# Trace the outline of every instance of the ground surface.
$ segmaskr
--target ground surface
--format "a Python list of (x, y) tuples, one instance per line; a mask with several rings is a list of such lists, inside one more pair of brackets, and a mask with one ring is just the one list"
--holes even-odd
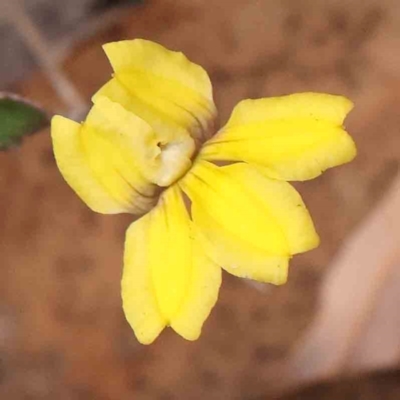
[[(150, 347), (139, 346), (121, 312), (120, 282), (124, 233), (130, 222), (129, 216), (103, 216), (92, 213), (65, 184), (55, 166), (48, 131), (27, 139), (21, 147), (0, 155), (0, 245), (1, 269), (0, 292), (0, 398), (12, 400), (66, 399), (85, 400), (250, 399), (263, 396), (276, 378), (278, 368), (313, 316), (319, 282), (336, 251), (349, 233), (379, 199), (399, 169), (400, 155), (400, 55), (400, 8), (396, 0), (313, 1), (309, 0), (273, 2), (268, 1), (220, 0), (173, 1), (153, 2), (135, 9), (113, 29), (78, 47), (65, 64), (65, 70), (87, 99), (109, 77), (110, 69), (100, 47), (102, 42), (124, 38), (143, 37), (183, 51), (210, 72), (221, 122), (226, 120), (233, 106), (242, 98), (278, 95), (301, 91), (320, 91), (347, 95), (357, 103), (346, 125), (358, 144), (359, 155), (355, 163), (327, 173), (317, 180), (296, 185), (309, 206), (322, 240), (321, 248), (293, 260), (289, 283), (283, 287), (259, 289), (225, 274), (219, 301), (205, 327), (202, 337), (195, 343), (186, 342), (167, 331)], [(36, 72), (31, 78), (21, 83), (17, 89), (56, 111), (64, 111), (45, 78)]]

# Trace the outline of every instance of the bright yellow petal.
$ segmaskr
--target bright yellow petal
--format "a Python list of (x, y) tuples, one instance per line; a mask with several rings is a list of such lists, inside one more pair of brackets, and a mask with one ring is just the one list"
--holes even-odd
[(156, 109), (149, 104), (145, 104), (137, 97), (132, 94), (115, 78), (114, 78), (109, 81), (92, 97), (92, 101), (96, 104), (100, 98), (105, 97), (121, 105), (126, 109), (139, 117), (146, 122), (160, 135), (164, 135), (167, 137), (165, 138), (190, 136), (187, 131), (171, 121), (168, 118), (163, 112)]
[(128, 230), (126, 235), (124, 259), (124, 268), (122, 282), (122, 291), (123, 307), (126, 318), (134, 331), (138, 341), (144, 344), (150, 344), (155, 340), (166, 325), (168, 321), (162, 315), (157, 301), (156, 292), (152, 276), (152, 271), (150, 262), (153, 254), (158, 252), (157, 244), (149, 240), (154, 240), (152, 230), (156, 229), (157, 222), (156, 220), (160, 217), (153, 212), (146, 215), (132, 224)]
[(195, 340), (200, 333), (201, 327), (215, 302), (220, 284), (219, 267), (207, 260), (198, 248), (193, 247), (193, 238), (189, 217), (178, 187), (172, 187), (163, 194), (157, 207), (140, 220), (132, 224), (127, 233), (124, 271), (122, 283), (122, 294), (125, 314), (140, 342), (151, 343), (158, 335), (164, 326), (169, 325), (186, 339)]
[(81, 131), (81, 125), (64, 117), (56, 116), (52, 120), (52, 125), (51, 130), (54, 152), (57, 164), (63, 176), (67, 182), (82, 200), (94, 211), (107, 214), (112, 214), (130, 211), (131, 207), (130, 204), (111, 195), (104, 186), (90, 167), (85, 149), (82, 142)]
[[(190, 198), (192, 202), (192, 217), (194, 223), (201, 234), (201, 241), (208, 255), (219, 265), (231, 273), (238, 276), (276, 284), (281, 284), (286, 281), (288, 262), (291, 255), (292, 244), (284, 231), (286, 227), (275, 200), (269, 202), (254, 194), (254, 185), (245, 181), (242, 175), (236, 176), (235, 169), (215, 166), (205, 161), (199, 161), (187, 175), (180, 181), (180, 185)], [(292, 197), (286, 204), (291, 206)], [(292, 225), (297, 229), (297, 221)]]
[(288, 180), (304, 180), (311, 179), (319, 175), (326, 169), (351, 161), (356, 156), (356, 149), (353, 141), (342, 127), (343, 120), (352, 107), (352, 103), (344, 97), (314, 93), (302, 93), (283, 97), (254, 100), (244, 100), (236, 106), (228, 123), (212, 140), (207, 143), (201, 153), (201, 158), (209, 160), (219, 160), (242, 161), (254, 164), (262, 168), (265, 174), (275, 179)]
[(346, 115), (350, 112), (353, 107), (352, 102), (345, 97), (321, 93), (300, 93), (273, 98), (253, 99), (242, 100), (235, 108), (226, 127), (237, 127), (246, 124), (262, 122), (269, 120), (279, 120), (305, 118), (320, 120), (331, 123), (334, 125), (342, 125)]
[(132, 185), (146, 187), (146, 180), (161, 186), (169, 186), (187, 171), (191, 165), (191, 157), (195, 150), (195, 143), (189, 135), (180, 136), (175, 133), (169, 136), (164, 132), (160, 135), (146, 122), (119, 104), (106, 97), (98, 97), (87, 119), (85, 124), (96, 128), (99, 133), (103, 135), (105, 139), (112, 143), (113, 147), (117, 146), (121, 158), (127, 162), (122, 166), (125, 177), (132, 171), (138, 171), (137, 176), (142, 176), (141, 182), (131, 181)]
[(190, 227), (190, 221), (181, 196), (180, 191), (176, 186), (166, 191), (161, 198), (160, 202), (155, 211), (158, 215), (156, 228), (154, 232), (154, 237), (150, 237), (150, 243), (154, 243), (158, 244), (153, 248), (153, 253), (150, 264), (159, 306), (162, 314), (169, 323), (179, 310), (185, 296), (190, 279), (192, 259), (192, 255)]
[(124, 98), (134, 112), (149, 123), (161, 124), (186, 130), (194, 137), (200, 139), (205, 133), (209, 124), (215, 118), (215, 107), (213, 101), (211, 84), (207, 73), (199, 66), (191, 62), (181, 53), (171, 51), (156, 43), (140, 39), (105, 44), (104, 49), (115, 72), (115, 82), (112, 87), (101, 90), (99, 94), (104, 95), (117, 95)]
[(289, 183), (268, 178), (261, 174), (256, 168), (244, 163), (232, 164), (221, 168), (227, 176), (236, 181), (253, 197), (254, 207), (261, 206), (263, 211), (273, 216), (283, 232), (288, 243), (290, 254), (292, 255), (308, 251), (315, 248), (319, 245), (319, 239), (310, 215), (300, 195)]
[[(122, 118), (120, 129), (113, 122), (113, 118), (120, 117), (117, 112), (122, 107), (108, 101), (108, 109), (104, 110), (103, 103), (93, 106), (81, 128), (81, 141), (88, 164), (93, 173), (108, 193), (120, 203), (125, 205), (127, 211), (137, 214), (142, 214), (148, 211), (155, 205), (157, 194), (157, 186), (146, 178), (139, 169), (136, 160), (136, 154), (131, 150), (138, 143), (139, 151), (144, 151), (146, 139), (151, 135), (151, 128), (143, 121), (132, 114), (125, 116), (125, 122)], [(122, 132), (127, 124), (131, 130), (123, 136)], [(141, 144), (139, 138), (144, 141)], [(126, 143), (131, 142), (129, 147)]]
[(182, 305), (175, 317), (171, 319), (171, 326), (175, 331), (188, 340), (196, 340), (200, 335), (203, 324), (209, 315), (218, 298), (218, 294), (222, 279), (221, 272), (221, 268), (205, 255), (204, 251), (197, 240), (193, 242), (192, 270), (188, 289)]

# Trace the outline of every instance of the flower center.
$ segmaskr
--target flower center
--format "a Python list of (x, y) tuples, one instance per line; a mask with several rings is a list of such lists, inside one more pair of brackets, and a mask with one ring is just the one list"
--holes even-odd
[(172, 139), (170, 138), (163, 140), (159, 138), (156, 142), (153, 142), (150, 158), (154, 159), (153, 164), (156, 171), (153, 170), (153, 182), (162, 187), (168, 187), (184, 176), (191, 168), (204, 142), (211, 138), (214, 132), (214, 119), (211, 119), (208, 123), (206, 128), (204, 128), (200, 131), (196, 131), (196, 134), (181, 136)]
[(158, 170), (155, 176), (155, 180), (158, 185), (164, 187), (170, 186), (186, 173), (192, 167), (192, 161), (191, 159), (196, 150), (194, 140), (188, 137), (186, 140), (174, 141), (164, 144), (160, 142), (157, 145), (159, 149), (159, 153), (156, 157), (156, 163), (158, 166)]

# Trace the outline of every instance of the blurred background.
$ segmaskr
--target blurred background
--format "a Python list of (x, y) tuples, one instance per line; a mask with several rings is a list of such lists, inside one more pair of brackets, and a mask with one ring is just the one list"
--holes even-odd
[(166, 330), (152, 346), (139, 346), (121, 310), (120, 287), (124, 234), (131, 221), (130, 216), (101, 216), (90, 211), (65, 183), (55, 166), (48, 129), (25, 139), (21, 145), (0, 154), (0, 398), (7, 400), (73, 400), (273, 399), (400, 399), (400, 390), (400, 209), (399, 172), (400, 154), (400, 4), (398, 0), (143, 0), (139, 1), (85, 0), (0, 0), (0, 89), (15, 92), (39, 103), (50, 112), (82, 118), (90, 105), (90, 96), (109, 78), (111, 70), (100, 46), (105, 42), (138, 37), (156, 41), (172, 49), (182, 51), (193, 61), (202, 65), (210, 73), (221, 125), (227, 120), (234, 105), (241, 99), (283, 95), (306, 90), (346, 95), (357, 105), (345, 123), (358, 145), (359, 155), (353, 163), (328, 172), (316, 180), (296, 185), (312, 214), (322, 242), (318, 249), (292, 259), (289, 282), (282, 287), (255, 284), (224, 275), (219, 299), (198, 341), (191, 343)]

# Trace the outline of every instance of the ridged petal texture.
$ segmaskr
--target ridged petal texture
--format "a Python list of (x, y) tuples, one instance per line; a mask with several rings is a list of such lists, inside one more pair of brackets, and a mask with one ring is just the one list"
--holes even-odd
[(217, 299), (221, 280), (221, 268), (205, 255), (198, 241), (194, 240), (194, 232), (179, 188), (175, 185), (163, 194), (157, 207), (149, 213), (131, 225), (126, 236), (124, 268), (122, 283), (123, 305), (126, 317), (140, 342), (146, 344), (152, 342), (166, 326), (171, 326), (175, 331), (188, 340), (196, 340), (200, 334), (202, 326)]
[(201, 153), (202, 158), (210, 160), (244, 161), (262, 167), (265, 173), (272, 178), (290, 181), (301, 181), (314, 178), (329, 168), (351, 161), (356, 156), (356, 149), (353, 141), (343, 128), (343, 120), (352, 107), (352, 103), (344, 97), (317, 93), (300, 93), (281, 97), (242, 101), (236, 106), (228, 123), (213, 139), (206, 144)]
[(213, 261), (232, 274), (238, 276), (281, 285), (287, 278), (288, 261), (293, 254), (304, 252), (317, 246), (319, 240), (308, 212), (300, 196), (288, 183), (268, 178), (254, 167), (241, 163), (223, 167), (216, 166), (206, 161), (198, 161), (191, 170), (179, 183), (192, 202), (191, 210), (193, 222), (200, 235), (201, 243)]
[(57, 116), (52, 119), (52, 134), (54, 153), (59, 168), (65, 179), (83, 201), (93, 210), (101, 213), (112, 214), (124, 212), (142, 213), (151, 208), (155, 203), (153, 197), (156, 187), (145, 180), (135, 169), (131, 167), (130, 158), (122, 148), (106, 135), (106, 131), (100, 131), (90, 124), (82, 125), (63, 117)]
[(67, 182), (90, 208), (98, 212), (111, 214), (125, 212), (144, 215), (130, 226), (126, 234), (122, 294), (124, 312), (139, 341), (145, 344), (152, 343), (167, 325), (188, 340), (198, 339), (204, 323), (217, 299), (221, 280), (221, 268), (234, 275), (279, 285), (286, 282), (289, 261), (292, 256), (315, 248), (319, 242), (312, 220), (299, 194), (287, 181), (312, 179), (327, 169), (350, 161), (356, 154), (355, 145), (343, 126), (344, 119), (352, 107), (352, 103), (343, 97), (316, 93), (304, 93), (274, 98), (241, 101), (235, 108), (226, 126), (210, 139), (209, 132), (216, 114), (209, 77), (201, 67), (191, 62), (182, 54), (145, 40), (138, 39), (106, 44), (104, 48), (114, 71), (113, 78), (93, 96), (93, 106), (85, 121), (80, 124), (59, 116), (52, 119), (52, 135), (55, 157), (60, 170)]
[(156, 130), (168, 132), (172, 131), (190, 135), (200, 142), (204, 141), (210, 123), (214, 119), (216, 111), (212, 95), (212, 88), (210, 80), (204, 69), (188, 60), (182, 53), (171, 51), (158, 44), (146, 40), (136, 39), (137, 40), (115, 42), (104, 45), (104, 49), (111, 63), (115, 73), (114, 78), (101, 88), (94, 98), (94, 102), (98, 96), (105, 96), (121, 104), (147, 122)]
[(168, 50), (157, 44), (138, 39), (105, 45), (105, 50), (115, 71), (115, 77), (93, 97), (94, 104), (85, 122), (79, 124), (57, 115), (52, 122), (52, 133), (55, 155), (59, 168), (69, 184), (88, 206), (95, 211), (108, 214), (125, 212), (143, 214), (155, 206), (161, 187), (170, 186), (191, 168), (193, 155), (215, 113), (211, 84), (205, 70), (192, 63), (182, 54)]

